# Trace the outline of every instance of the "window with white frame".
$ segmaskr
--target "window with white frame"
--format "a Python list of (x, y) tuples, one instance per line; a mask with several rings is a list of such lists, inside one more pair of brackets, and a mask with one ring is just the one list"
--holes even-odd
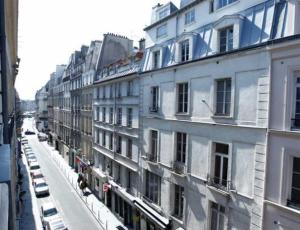
[(132, 108), (127, 108), (127, 127), (132, 127)]
[(105, 147), (106, 145), (106, 131), (103, 131), (102, 134), (102, 146)]
[(117, 125), (122, 125), (122, 108), (118, 108), (117, 111)]
[(109, 135), (109, 149), (112, 150), (113, 150), (113, 135), (112, 131)]
[(187, 140), (187, 134), (185, 133), (177, 132), (176, 135), (176, 162), (179, 162), (184, 164), (186, 160), (186, 156)]
[(221, 8), (234, 2), (238, 0), (218, 0), (218, 8)]
[(219, 30), (219, 44), (220, 52), (224, 52), (229, 51), (233, 49), (233, 26), (230, 26)]
[(162, 25), (158, 27), (157, 26), (156, 32), (156, 36), (157, 38), (162, 37), (166, 35), (167, 35), (167, 24), (163, 24), (165, 25)]
[(132, 157), (132, 139), (128, 138), (127, 141), (127, 148), (126, 155), (129, 159), (130, 158)]
[(105, 122), (106, 120), (106, 107), (102, 107), (102, 122)]
[(158, 18), (159, 20), (167, 16), (168, 16), (169, 12), (169, 9), (167, 8), (166, 8), (162, 9), (162, 10), (158, 12)]
[(292, 208), (294, 208), (300, 210), (300, 158), (298, 157), (293, 157), (293, 162), (292, 175), (292, 179), (291, 183), (290, 192), (287, 202), (287, 205)]
[(174, 196), (174, 216), (180, 219), (184, 218), (183, 217), (184, 205), (184, 187), (180, 186), (175, 184), (174, 187), (175, 187), (174, 192), (175, 193)]
[(184, 62), (189, 60), (190, 45), (189, 40), (189, 39), (187, 39), (181, 42), (180, 43), (180, 51), (181, 51), (180, 55), (181, 59), (180, 58), (181, 62)]
[(160, 68), (161, 53), (160, 50), (156, 50), (158, 51), (155, 51), (152, 53), (153, 57), (153, 69), (157, 69)]
[(177, 112), (180, 113), (188, 113), (188, 83), (181, 83), (177, 84)]
[(157, 86), (153, 86), (155, 87), (151, 87), (151, 97), (150, 112), (158, 112), (158, 105), (159, 91), (159, 87)]
[(216, 80), (216, 106), (215, 115), (224, 116), (230, 116), (231, 106), (231, 79), (229, 78), (225, 78), (227, 79), (220, 79)]
[(227, 144), (218, 143), (214, 143), (214, 169), (213, 184), (219, 187), (224, 188), (227, 190), (229, 188), (228, 173), (228, 166), (229, 162), (228, 158), (229, 152), (229, 145)]
[(133, 81), (128, 81), (127, 84), (127, 96), (132, 96), (133, 94)]
[(292, 119), (292, 128), (300, 128), (300, 71), (296, 71), (298, 72), (295, 72), (295, 98), (294, 113), (294, 117)]
[(157, 160), (158, 142), (158, 131), (156, 130), (150, 130), (150, 141), (149, 160), (154, 161), (156, 162)]
[(100, 132), (98, 128), (95, 133), (96, 137), (95, 140), (98, 145), (100, 142)]
[(110, 107), (109, 114), (109, 123), (112, 124), (113, 122), (113, 107)]
[(160, 204), (160, 197), (161, 181), (161, 177), (146, 170), (146, 183), (145, 181), (146, 188), (145, 190), (146, 194), (145, 194), (147, 198), (151, 200), (152, 202), (156, 204)]
[(120, 154), (122, 153), (122, 138), (119, 134), (116, 139), (116, 152)]
[(226, 228), (226, 211), (225, 207), (221, 205), (214, 202), (210, 202), (210, 230), (225, 230)]
[(185, 13), (185, 25), (189, 24), (195, 21), (195, 9), (193, 9)]

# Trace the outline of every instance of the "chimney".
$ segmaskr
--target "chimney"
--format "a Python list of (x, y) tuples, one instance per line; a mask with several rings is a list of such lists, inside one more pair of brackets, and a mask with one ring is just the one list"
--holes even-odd
[(144, 50), (145, 48), (145, 39), (143, 38), (139, 40), (139, 50)]

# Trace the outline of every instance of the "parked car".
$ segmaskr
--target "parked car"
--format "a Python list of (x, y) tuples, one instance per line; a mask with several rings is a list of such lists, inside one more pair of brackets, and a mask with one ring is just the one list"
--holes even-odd
[(21, 142), (23, 145), (28, 144), (28, 139), (24, 138), (21, 140)]
[(28, 165), (29, 165), (34, 162), (37, 162), (37, 159), (34, 154), (32, 154), (27, 157), (27, 161)]
[(35, 170), (32, 174), (31, 176), (32, 180), (44, 178), (43, 174), (42, 174), (41, 170)]
[(25, 132), (25, 135), (35, 135), (35, 132), (27, 129)]
[(41, 141), (47, 141), (48, 137), (47, 135), (43, 133), (39, 133), (38, 136), (38, 140)]
[(33, 180), (33, 184), (35, 193), (37, 197), (47, 195), (51, 194), (49, 193), (49, 189), (48, 185), (44, 179), (41, 178)]
[(44, 228), (51, 219), (55, 219), (60, 217), (58, 212), (56, 208), (52, 202), (47, 202), (49, 203), (44, 203), (41, 207), (41, 220)]
[(48, 221), (45, 225), (45, 230), (67, 230), (67, 229), (62, 219), (63, 218), (58, 217), (53, 219), (52, 219)]
[(29, 164), (30, 174), (32, 177), (32, 175), (35, 171), (40, 169), (40, 166), (36, 160), (35, 162), (30, 162)]

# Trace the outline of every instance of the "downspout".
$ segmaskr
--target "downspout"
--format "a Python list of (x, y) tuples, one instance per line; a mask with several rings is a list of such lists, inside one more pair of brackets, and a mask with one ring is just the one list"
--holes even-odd
[(2, 95), (2, 107), (3, 127), (3, 143), (5, 144), (9, 144), (8, 127), (8, 105), (7, 101), (8, 97), (7, 86), (7, 71), (6, 64), (7, 66), (6, 49), (6, 43), (5, 22), (5, 5), (4, 0), (0, 0), (0, 41), (1, 39), (0, 43), (1, 51), (0, 49), (1, 55), (1, 82), (2, 86), (1, 90), (3, 90), (0, 92)]

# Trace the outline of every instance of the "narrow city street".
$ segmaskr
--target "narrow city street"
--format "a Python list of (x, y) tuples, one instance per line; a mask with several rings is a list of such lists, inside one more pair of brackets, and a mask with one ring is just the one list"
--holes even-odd
[[(82, 201), (78, 196), (72, 187), (54, 162), (50, 151), (43, 144), (39, 142), (36, 135), (27, 136), (30, 145), (37, 158), (41, 168), (41, 170), (49, 186), (50, 196), (43, 198), (37, 198), (38, 208), (40, 208), (42, 204), (50, 200), (55, 204), (68, 229), (77, 230), (87, 229), (91, 230), (96, 229), (102, 229), (98, 222), (95, 219)], [(33, 130), (34, 126), (34, 119), (25, 119), (23, 127), (24, 130), (28, 129)], [(35, 216), (35, 218), (39, 218), (39, 216)]]

